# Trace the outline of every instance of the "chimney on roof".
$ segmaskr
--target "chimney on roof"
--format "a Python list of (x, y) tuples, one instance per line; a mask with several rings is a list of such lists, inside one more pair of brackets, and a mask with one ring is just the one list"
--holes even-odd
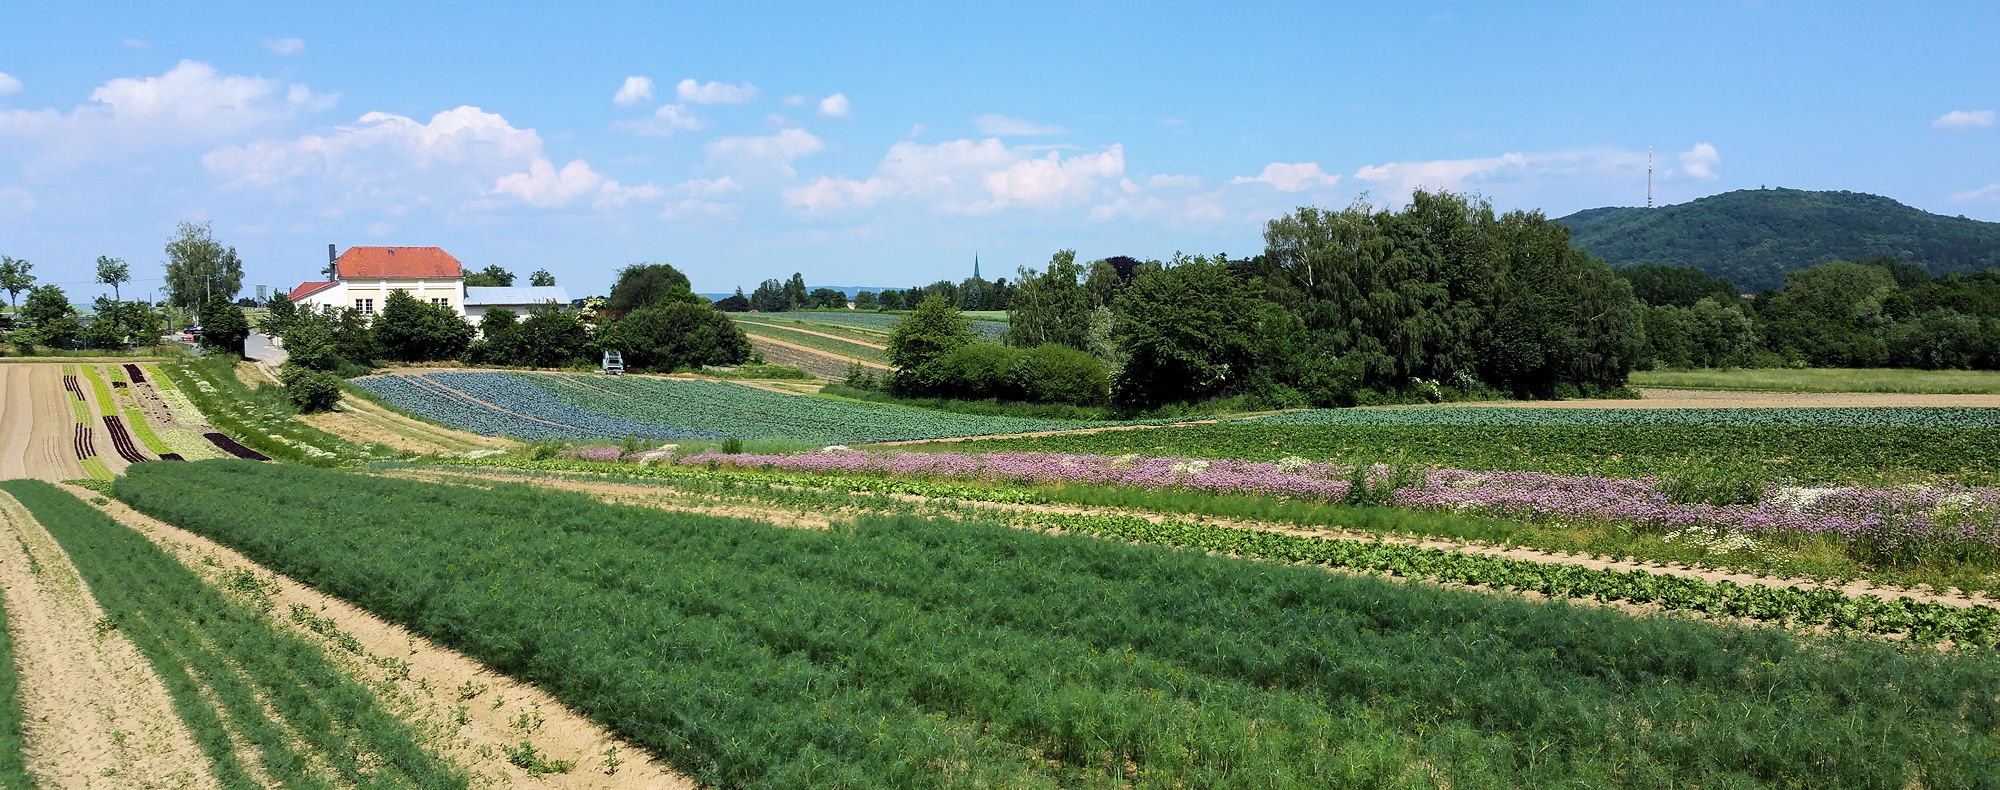
[(328, 269), (329, 275), (329, 279), (337, 281), (339, 279), (337, 269), (337, 257), (335, 253), (335, 243), (329, 243), (328, 248), (329, 264)]

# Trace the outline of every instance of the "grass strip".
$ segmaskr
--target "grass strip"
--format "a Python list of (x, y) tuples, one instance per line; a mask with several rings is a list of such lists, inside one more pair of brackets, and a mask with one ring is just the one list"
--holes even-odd
[(0, 788), (7, 790), (28, 790), (35, 787), (34, 776), (27, 770), (22, 729), (23, 717), (19, 678), (12, 651), (12, 645), (5, 607), (0, 605)]
[(750, 335), (761, 336), (853, 359), (859, 359), (888, 365), (886, 351), (859, 344), (773, 325), (739, 320), (736, 324)]
[(1629, 376), (1628, 387), (1781, 392), (1847, 392), (1925, 394), (2000, 394), (2000, 371), (1811, 368), (1807, 369), (1711, 369), (1634, 371)]
[(213, 363), (193, 362), (158, 365), (156, 382), (173, 381), (209, 425), (238, 443), (269, 458), (308, 465), (331, 466), (360, 462), (388, 454), (385, 448), (378, 453), (301, 423), (274, 401), (282, 395), (260, 398), (242, 385), (226, 367)]
[[(872, 518), (822, 531), (605, 504), (585, 495), (507, 484), (478, 489), (363, 476), (343, 471), (225, 461), (180, 466), (138, 465), (113, 490), (137, 508), (234, 546), (257, 560), (538, 685), (717, 787), (1010, 786), (1308, 787), (1338, 782), (1387, 787), (1716, 786), (1977, 787), (1988, 780), (2000, 709), (1991, 689), (2000, 656), (1985, 650), (1939, 651), (1545, 604), (1083, 536), (1056, 536), (982, 523)], [(317, 510), (331, 496), (346, 504), (338, 520)]]
[(333, 770), (340, 786), (465, 788), (467, 779), (424, 752), (402, 721), (381, 709), (371, 692), (344, 675), (319, 647), (301, 637), (274, 630), (264, 613), (224, 597), (149, 540), (54, 486), (37, 481), (16, 480), (0, 483), (0, 488), (20, 501), (63, 547), (113, 626), (130, 638), (165, 682), (176, 709), (190, 728), (223, 787), (257, 787), (231, 745), (230, 731), (257, 750), (263, 771), (282, 786), (311, 788), (336, 786), (319, 775), (318, 762)]

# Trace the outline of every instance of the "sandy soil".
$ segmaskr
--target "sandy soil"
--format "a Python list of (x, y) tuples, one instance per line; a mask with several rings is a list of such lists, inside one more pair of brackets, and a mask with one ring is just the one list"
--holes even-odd
[(0, 406), (6, 406), (0, 409), (0, 479), (13, 479), (29, 477), (27, 459), (31, 444), (34, 419), (36, 415), (29, 387), (31, 368), (9, 365), (0, 367)]
[(738, 321), (738, 323), (769, 327), (797, 333), (812, 335), (874, 349), (886, 351), (886, 346), (828, 333), (811, 330), (788, 325), (758, 322), (754, 321)]
[[(1860, 580), (1834, 585), (1813, 579), (1764, 576), (1693, 566), (1601, 558), (1588, 555), (1552, 552), (1520, 547), (1393, 535), (1356, 530), (1316, 529), (1289, 525), (1130, 510), (1078, 506), (966, 502), (976, 508), (1022, 512), (1135, 516), (1155, 522), (1170, 520), (1193, 521), (1224, 527), (1330, 539), (1379, 542), (1542, 563), (1624, 571), (1640, 570), (1654, 574), (1698, 578), (1712, 582), (1729, 581), (1741, 585), (1759, 584), (1769, 587), (1804, 589), (1834, 588), (1850, 595), (1868, 595), (1892, 600), (1901, 597), (1959, 607), (2000, 605), (2000, 600), (1988, 594), (1891, 587)], [(613, 482), (577, 475), (457, 470), (424, 470), (434, 481), (445, 482), (451, 477), (512, 481), (595, 494), (624, 503), (661, 507), (666, 499), (693, 496), (663, 486)], [(888, 494), (894, 499), (941, 507), (958, 502), (905, 494)]]
[(298, 416), (300, 420), (318, 429), (356, 442), (382, 444), (398, 451), (422, 454), (439, 453), (455, 453), (484, 449), (506, 449), (519, 446), (519, 442), (458, 431), (414, 420), (351, 396), (342, 396), (338, 411)]
[(2000, 395), (1986, 394), (1945, 395), (1886, 393), (1805, 393), (1656, 389), (1638, 389), (1641, 399), (1572, 400), (1556, 401), (1507, 401), (1457, 404), (1453, 406), (1492, 406), (1530, 408), (1598, 408), (1621, 409), (1712, 408), (1815, 408), (1840, 407), (2000, 407)]
[[(84, 476), (73, 452), (74, 420), (69, 404), (73, 396), (62, 386), (62, 367), (60, 363), (22, 364), (0, 366), (0, 418), (0, 479), (27, 478), (50, 480), (75, 479)], [(110, 449), (109, 436), (100, 423), (94, 426), (102, 445), (101, 455)], [(114, 451), (107, 462), (117, 461), (123, 466)]]
[(54, 539), (11, 496), (0, 493), (0, 582), (4, 585), (9, 624), (21, 686), (25, 744), (30, 768), (44, 788), (212, 788), (217, 784), (207, 772), (207, 762), (173, 708), (171, 698), (145, 658), (116, 628), (99, 630), (104, 615)]
[[(596, 788), (695, 788), (695, 784), (537, 688), (490, 671), (477, 661), (432, 643), (360, 609), (259, 566), (234, 551), (199, 536), (144, 515), (114, 501), (99, 508), (153, 540), (194, 572), (212, 580), (245, 568), (264, 581), (275, 625), (324, 642), (331, 640), (300, 628), (288, 618), (292, 604), (303, 605), (361, 643), (365, 654), (344, 662), (381, 696), (386, 686), (395, 689), (387, 701), (446, 758), (476, 774), (474, 787), (534, 787), (561, 790)], [(501, 750), (527, 740), (549, 758), (576, 761), (567, 773), (532, 777), (509, 763)], [(345, 651), (328, 650), (338, 661)], [(615, 765), (607, 760), (607, 750), (617, 759)]]

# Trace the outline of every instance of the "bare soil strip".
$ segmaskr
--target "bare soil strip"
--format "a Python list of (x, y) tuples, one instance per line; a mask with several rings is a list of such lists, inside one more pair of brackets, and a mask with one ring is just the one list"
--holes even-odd
[(9, 625), (21, 681), (25, 744), (30, 767), (44, 788), (213, 788), (217, 785), (191, 735), (174, 711), (170, 696), (144, 656), (104, 616), (61, 548), (16, 500), (0, 492), (0, 584), (4, 584)]
[(29, 387), (29, 375), (33, 369), (14, 366), (0, 366), (0, 405), (6, 408), (0, 408), (0, 479), (29, 478), (28, 467), (35, 411)]
[[(496, 673), (472, 659), (432, 643), (345, 602), (263, 568), (230, 549), (112, 501), (98, 507), (123, 524), (140, 532), (210, 583), (244, 569), (255, 576), (272, 602), (272, 621), (278, 626), (320, 640), (337, 661), (346, 651), (331, 648), (332, 637), (304, 628), (290, 617), (295, 605), (358, 641), (363, 652), (347, 664), (353, 672), (411, 724), (432, 750), (475, 775), (474, 787), (542, 787), (556, 790), (634, 788), (693, 788), (697, 785), (541, 690)], [(526, 741), (548, 759), (575, 761), (568, 772), (534, 776), (510, 763), (504, 751)]]
[(1830, 393), (1696, 390), (1643, 388), (1635, 390), (1642, 396), (1638, 399), (1478, 402), (1454, 404), (1448, 406), (1491, 406), (1518, 408), (1605, 409), (1754, 408), (1959, 407), (2000, 408), (2000, 395), (1984, 394)]
[[(984, 509), (1057, 514), (1115, 515), (1143, 518), (1156, 523), (1169, 520), (1194, 521), (1215, 526), (1328, 539), (1387, 543), (1548, 564), (1558, 564), (1624, 572), (1639, 570), (1654, 574), (1697, 578), (1712, 582), (1728, 581), (1740, 585), (1760, 584), (1772, 588), (1786, 587), (1803, 590), (1835, 589), (1849, 595), (1865, 595), (1892, 600), (1902, 597), (1959, 607), (2000, 605), (2000, 599), (1985, 593), (1944, 592), (1879, 585), (1861, 579), (1835, 585), (1808, 578), (1774, 577), (1686, 565), (1599, 558), (1593, 556), (1434, 538), (1421, 538), (1355, 530), (1317, 529), (1292, 525), (1209, 518), (1190, 515), (1079, 506), (978, 502), (965, 502), (966, 506)], [(608, 482), (582, 474), (552, 472), (520, 473), (504, 470), (427, 469), (435, 481), (455, 477), (524, 483), (619, 498), (623, 503), (648, 505), (660, 496), (691, 496), (669, 488), (640, 482)], [(930, 506), (958, 505), (958, 501), (905, 494), (884, 494), (890, 498)]]
[(886, 346), (861, 340), (784, 324), (770, 323), (741, 319), (737, 319), (737, 323), (766, 327), (804, 334), (812, 335), (874, 349), (886, 351)]
[(20, 478), (55, 480), (82, 478), (83, 473), (74, 453), (74, 419), (69, 402), (74, 396), (63, 388), (61, 363), (12, 365), (0, 370), (7, 376), (6, 401), (0, 404), (0, 469), (4, 469), (5, 479)]
[(354, 396), (342, 396), (338, 411), (300, 415), (298, 419), (315, 428), (360, 443), (380, 444), (398, 451), (421, 454), (462, 452), (484, 449), (504, 449), (519, 446), (518, 442), (456, 431), (427, 424), (384, 410)]
[(1142, 430), (1219, 423), (1222, 419), (1203, 419), (1157, 424), (1114, 426), (1030, 432), (1007, 434), (964, 436), (871, 443), (865, 446), (871, 448), (997, 439), (1029, 438), (1045, 436), (1074, 435), (1121, 431)]

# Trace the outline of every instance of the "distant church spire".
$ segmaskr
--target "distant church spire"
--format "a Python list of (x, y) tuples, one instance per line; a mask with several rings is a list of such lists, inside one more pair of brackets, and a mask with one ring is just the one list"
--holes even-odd
[(977, 253), (975, 253), (975, 263), (973, 275), (973, 279), (980, 279), (980, 275), (978, 257)]

